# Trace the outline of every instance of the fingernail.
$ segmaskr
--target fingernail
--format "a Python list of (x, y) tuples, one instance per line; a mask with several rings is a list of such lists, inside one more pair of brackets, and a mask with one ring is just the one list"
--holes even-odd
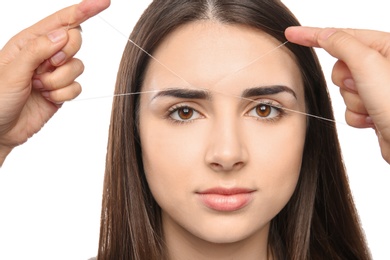
[(61, 108), (63, 106), (64, 102), (59, 102), (54, 104), (59, 108)]
[(50, 94), (48, 91), (43, 91), (45, 92), (41, 92), (41, 95), (47, 99), (49, 98)]
[(44, 89), (44, 87), (42, 83), (39, 79), (34, 79), (32, 82), (33, 89), (34, 88), (38, 90), (40, 90)]
[(326, 40), (338, 30), (331, 28), (327, 29), (326, 29), (322, 31), (319, 35), (319, 39), (322, 40)]
[(344, 85), (346, 88), (355, 92), (357, 92), (357, 90), (354, 80), (350, 78), (346, 79), (345, 79), (343, 83), (344, 83)]
[(368, 125), (370, 125), (374, 126), (374, 123), (371, 117), (369, 116), (367, 116), (365, 120)]
[(60, 30), (56, 30), (48, 34), (48, 38), (54, 43), (58, 42), (65, 38), (67, 34), (67, 32), (63, 29), (58, 29)]
[(55, 55), (52, 56), (50, 60), (52, 65), (55, 66), (59, 65), (60, 64), (66, 59), (66, 54), (62, 51), (57, 52)]

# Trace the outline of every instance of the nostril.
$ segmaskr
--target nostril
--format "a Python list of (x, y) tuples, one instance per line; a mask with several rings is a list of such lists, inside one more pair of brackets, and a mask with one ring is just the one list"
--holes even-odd
[(234, 164), (233, 167), (234, 169), (238, 169), (242, 167), (244, 164), (243, 162), (238, 162)]
[(217, 163), (212, 163), (210, 164), (212, 168), (218, 169), (222, 168), (222, 165), (221, 165)]
[(242, 162), (238, 162), (233, 164), (227, 165), (229, 164), (223, 164), (212, 162), (214, 163), (210, 163), (210, 167), (216, 171), (228, 171), (237, 170), (241, 169), (244, 165), (244, 163)]

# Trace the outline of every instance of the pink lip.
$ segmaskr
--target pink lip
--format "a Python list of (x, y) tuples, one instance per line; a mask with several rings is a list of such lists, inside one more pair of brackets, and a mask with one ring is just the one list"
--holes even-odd
[(213, 210), (227, 212), (232, 211), (236, 211), (245, 207), (253, 198), (253, 192), (256, 191), (251, 189), (237, 188), (228, 189), (219, 187), (205, 190), (197, 193), (199, 196), (202, 203), (207, 207)]

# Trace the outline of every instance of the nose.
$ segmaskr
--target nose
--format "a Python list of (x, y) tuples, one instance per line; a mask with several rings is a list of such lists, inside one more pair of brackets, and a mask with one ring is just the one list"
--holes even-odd
[(248, 159), (248, 155), (246, 147), (244, 142), (244, 138), (240, 130), (239, 124), (233, 120), (221, 122), (216, 122), (213, 127), (209, 140), (206, 153), (205, 160), (207, 164), (212, 170), (220, 172), (224, 172), (235, 171), (240, 170), (246, 164)]

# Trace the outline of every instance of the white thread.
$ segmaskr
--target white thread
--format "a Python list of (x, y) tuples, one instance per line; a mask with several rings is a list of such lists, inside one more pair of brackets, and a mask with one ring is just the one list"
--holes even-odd
[(191, 84), (179, 75), (164, 64), (157, 59), (136, 43), (132, 40), (129, 38), (115, 27), (101, 16), (99, 15), (97, 16), (101, 19), (108, 25), (116, 31), (121, 35), (127, 39), (127, 41), (131, 43), (151, 58), (174, 75), (188, 84), (192, 86)]
[(267, 55), (275, 51), (284, 46), (289, 42), (287, 41), (285, 41), (285, 42), (279, 45), (273, 49), (272, 49), (269, 51), (263, 54), (257, 58), (253, 60), (253, 61), (241, 68), (229, 75), (229, 76), (235, 74), (236, 74), (241, 71), (245, 69), (259, 60), (263, 58)]
[(160, 91), (161, 90), (150, 90), (150, 91), (132, 92), (126, 93), (122, 93), (109, 95), (85, 98), (75, 99), (72, 101), (83, 101), (99, 99), (108, 98), (118, 97), (125, 96), (137, 95), (151, 93), (156, 93)]
[[(102, 16), (98, 15), (99, 18), (116, 31), (121, 35), (126, 38), (126, 40), (132, 44), (151, 58), (174, 75), (196, 89), (203, 89), (194, 86), (156, 58), (132, 40), (105, 19)], [(160, 91), (158, 90), (153, 90), (151, 91), (146, 91), (123, 93), (115, 93), (111, 95), (102, 96), (79, 99), (75, 99), (74, 101), (82, 101), (99, 99), (106, 98), (122, 97), (124, 96), (139, 95), (149, 93), (155, 93)], [(311, 114), (299, 111), (277, 106), (272, 106), (281, 109), (291, 112), (314, 118), (320, 120), (326, 121), (338, 124), (347, 125), (343, 122), (342, 122)], [(284, 42), (255, 59), (248, 64), (234, 72), (226, 76), (227, 77), (237, 73), (243, 70), (253, 64), (267, 55), (273, 52), (286, 45), (289, 42), (287, 41)], [(270, 105), (263, 102), (230, 94), (230, 96), (238, 98), (247, 100), (259, 104)], [(213, 90), (211, 90), (216, 93), (220, 92)], [(211, 91), (206, 89), (202, 90)], [(224, 76), (220, 81), (224, 79)], [(222, 94), (227, 94), (225, 93), (219, 93)]]

